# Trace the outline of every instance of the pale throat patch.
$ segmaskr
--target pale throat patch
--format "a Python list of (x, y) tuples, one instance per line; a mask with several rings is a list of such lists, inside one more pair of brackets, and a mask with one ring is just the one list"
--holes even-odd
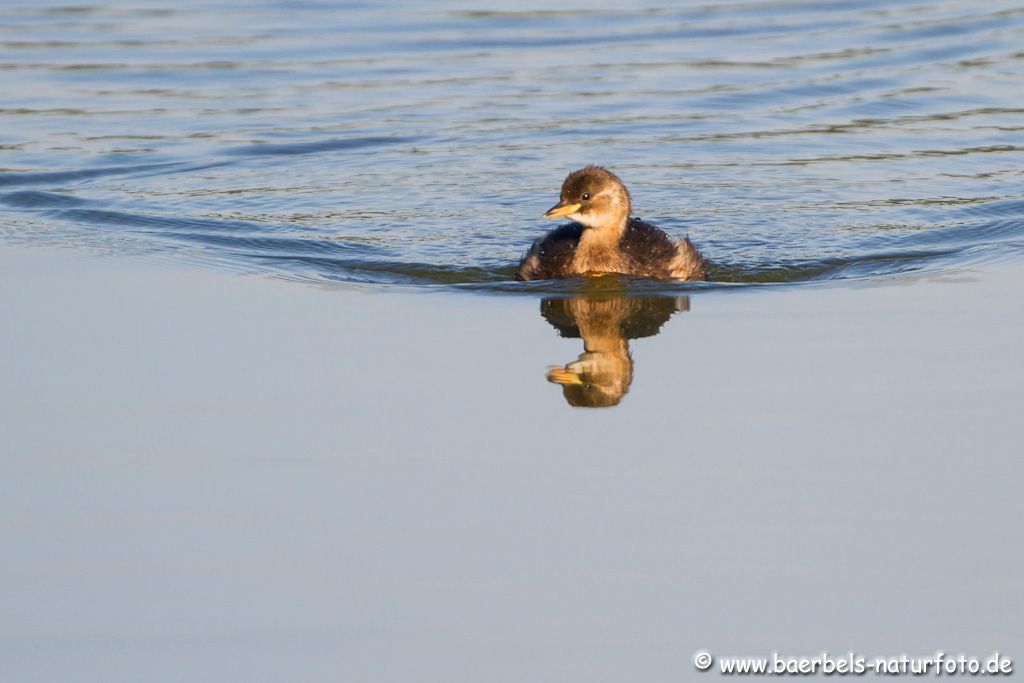
[(565, 216), (570, 220), (581, 224), (588, 227), (594, 227), (595, 223), (591, 215), (578, 212)]

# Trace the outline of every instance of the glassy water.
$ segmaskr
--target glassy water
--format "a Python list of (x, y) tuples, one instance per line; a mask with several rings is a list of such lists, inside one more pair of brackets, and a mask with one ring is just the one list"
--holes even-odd
[(715, 264), (714, 280), (745, 283), (860, 278), (1019, 256), (1024, 250), (1024, 11), (1018, 1), (683, 2), (669, 8), (613, 9), (611, 3), (515, 4), (485, 2), (391, 3), (269, 1), (91, 4), (64, 1), (6, 3), (0, 12), (0, 239), (148, 253), (285, 278), (387, 285), (453, 285), (524, 291), (559, 289), (550, 283), (511, 283), (515, 262), (533, 239), (554, 226), (540, 218), (569, 170), (590, 163), (606, 165), (627, 181), (638, 216), (693, 240)]

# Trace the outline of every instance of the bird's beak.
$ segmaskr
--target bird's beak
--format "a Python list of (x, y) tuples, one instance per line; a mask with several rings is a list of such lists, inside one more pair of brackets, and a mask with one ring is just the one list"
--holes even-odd
[(545, 213), (544, 216), (548, 218), (558, 218), (568, 216), (574, 214), (582, 208), (582, 204), (567, 204), (563, 202), (559, 202)]
[(565, 368), (557, 366), (551, 366), (546, 375), (547, 381), (562, 385), (574, 385), (583, 384), (583, 382), (577, 374)]

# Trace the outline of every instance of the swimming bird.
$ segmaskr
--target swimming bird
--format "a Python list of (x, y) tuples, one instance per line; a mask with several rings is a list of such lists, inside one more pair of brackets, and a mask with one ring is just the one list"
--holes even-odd
[(619, 274), (666, 280), (704, 280), (707, 276), (707, 263), (687, 237), (675, 242), (659, 228), (631, 216), (632, 205), (629, 192), (621, 180), (613, 173), (600, 166), (587, 166), (569, 174), (562, 185), (559, 202), (543, 215), (549, 218), (569, 218), (572, 222), (561, 226), (535, 241), (522, 260), (516, 275), (516, 280), (534, 280), (608, 274)]

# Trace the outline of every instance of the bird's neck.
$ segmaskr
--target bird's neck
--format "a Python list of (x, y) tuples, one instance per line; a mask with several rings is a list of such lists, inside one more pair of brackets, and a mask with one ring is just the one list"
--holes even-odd
[(602, 255), (617, 251), (620, 240), (626, 228), (628, 218), (624, 215), (615, 215), (606, 220), (595, 222), (586, 226), (581, 235), (577, 249), (577, 253), (587, 259), (598, 258)]
[(591, 334), (583, 335), (581, 329), (581, 336), (584, 341), (584, 351), (589, 354), (595, 354), (617, 356), (628, 355), (629, 351), (628, 341), (616, 329), (613, 333), (603, 334)]

